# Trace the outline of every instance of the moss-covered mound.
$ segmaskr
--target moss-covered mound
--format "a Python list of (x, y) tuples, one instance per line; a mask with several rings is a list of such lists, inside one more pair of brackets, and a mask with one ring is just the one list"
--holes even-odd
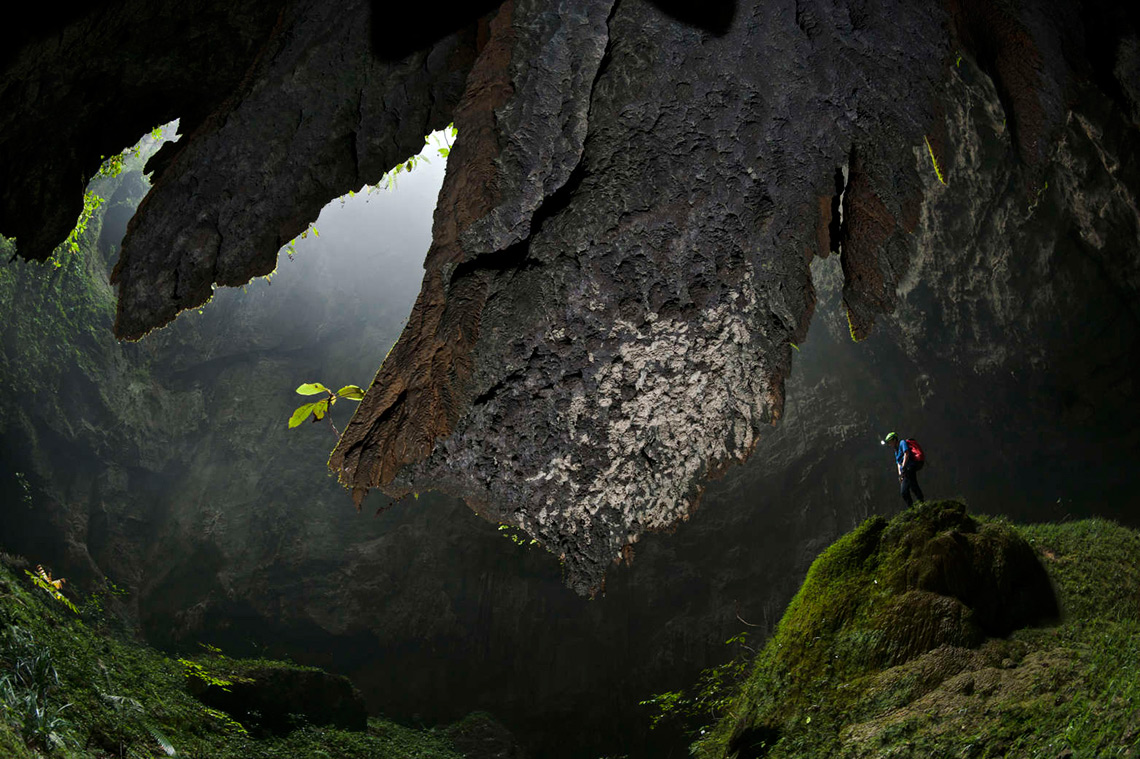
[(941, 502), (920, 505), (889, 521), (873, 517), (819, 556), (722, 722), (693, 749), (699, 757), (981, 757), (1140, 756), (1140, 534), (1103, 521), (1024, 526), (967, 515), (961, 503)]
[[(208, 706), (220, 709), (259, 733), (284, 734), (295, 728), (298, 722), (361, 731), (367, 728), (367, 712), (363, 697), (346, 677), (328, 673), (318, 669), (285, 665), (280, 662), (225, 659), (226, 666), (212, 677), (191, 676), (187, 687), (191, 694)], [(210, 680), (219, 677), (229, 680), (228, 686)]]
[[(453, 743), (447, 730), (416, 730), (374, 718), (365, 722), (349, 682), (316, 670), (279, 662), (234, 660), (214, 651), (192, 660), (175, 660), (102, 629), (88, 611), (99, 604), (80, 603), (86, 621), (55, 597), (44, 582), (37, 586), (22, 568), (0, 565), (0, 758), (29, 759), (46, 756), (90, 759), (175, 756), (202, 759), (299, 759), (310, 757), (345, 759), (464, 759), (466, 753)], [(222, 711), (194, 697), (190, 691), (228, 695)], [(337, 724), (351, 724), (362, 729), (352, 731)], [(481, 723), (493, 723), (482, 714)]]

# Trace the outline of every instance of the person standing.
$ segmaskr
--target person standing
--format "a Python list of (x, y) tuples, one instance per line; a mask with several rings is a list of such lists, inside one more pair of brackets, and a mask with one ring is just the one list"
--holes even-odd
[(924, 501), (925, 497), (917, 482), (916, 473), (924, 465), (925, 457), (921, 448), (915, 440), (909, 439), (902, 439), (894, 432), (889, 432), (882, 442), (886, 445), (895, 445), (895, 456), (900, 486), (900, 495), (909, 508), (913, 504), (912, 493), (920, 501)]

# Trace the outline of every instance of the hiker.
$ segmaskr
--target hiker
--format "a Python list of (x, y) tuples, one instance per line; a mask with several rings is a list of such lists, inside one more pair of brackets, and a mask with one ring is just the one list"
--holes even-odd
[(895, 453), (900, 485), (900, 495), (909, 508), (913, 503), (911, 493), (915, 495), (919, 501), (924, 501), (925, 497), (917, 482), (916, 473), (924, 465), (925, 457), (921, 448), (914, 439), (900, 439), (896, 432), (891, 432), (883, 439), (882, 444), (896, 446)]

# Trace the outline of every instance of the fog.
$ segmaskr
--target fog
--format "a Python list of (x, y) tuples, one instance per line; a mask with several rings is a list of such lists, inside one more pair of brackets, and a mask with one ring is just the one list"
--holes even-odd
[[(422, 159), (410, 173), (401, 172), (389, 183), (384, 181), (328, 203), (308, 230), (280, 252), (277, 269), (268, 277), (257, 278), (242, 289), (241, 298), (253, 294), (256, 300), (281, 298), (289, 300), (297, 318), (309, 316), (318, 322), (331, 318), (325, 307), (348, 310), (369, 322), (404, 322), (418, 293), (423, 275), (423, 262), (431, 241), (433, 213), (446, 168), (446, 158), (438, 154), (439, 132), (420, 154)], [(220, 289), (204, 312), (217, 303), (233, 304), (240, 296), (233, 290)], [(391, 345), (360, 345), (361, 349), (383, 356)], [(292, 302), (305, 291), (307, 296)], [(349, 334), (340, 338), (351, 341)]]

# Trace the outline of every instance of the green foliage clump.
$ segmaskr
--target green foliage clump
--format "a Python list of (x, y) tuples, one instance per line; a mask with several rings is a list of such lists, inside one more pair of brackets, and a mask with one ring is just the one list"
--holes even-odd
[[(422, 152), (411, 157), (406, 161), (398, 164), (386, 173), (381, 181), (387, 190), (395, 190), (397, 182), (397, 178), (400, 173), (409, 173), (423, 163), (430, 163), (429, 159)], [(457, 137), (458, 132), (453, 123), (440, 132), (425, 136), (425, 145), (431, 147), (433, 143), (439, 156), (446, 159), (449, 155), (453, 140)]]
[[(324, 419), (338, 399), (345, 399), (358, 402), (364, 399), (364, 390), (357, 385), (347, 385), (339, 389), (335, 393), (321, 383), (304, 383), (295, 390), (297, 394), (309, 396), (325, 393), (326, 397), (314, 402), (305, 404), (295, 409), (288, 422), (288, 427), (293, 428), (298, 426), (312, 415), (314, 423)], [(333, 426), (334, 434), (339, 434)]]
[(102, 186), (99, 180), (117, 178), (126, 170), (132, 167), (140, 169), (145, 160), (144, 153), (157, 148), (163, 137), (164, 127), (160, 126), (155, 128), (136, 144), (110, 157), (100, 156), (103, 160), (96, 174), (88, 185), (83, 197), (83, 206), (75, 226), (64, 241), (54, 252), (50, 260), (54, 268), (59, 269), (64, 266), (63, 258), (66, 253), (79, 254), (81, 241), (87, 234), (89, 226), (113, 189)]
[(76, 614), (80, 613), (74, 603), (63, 594), (62, 587), (66, 581), (62, 578), (52, 578), (51, 574), (41, 566), (37, 565), (35, 573), (25, 569), (25, 573), (35, 585)]
[[(227, 692), (235, 682), (249, 681), (249, 679), (236, 675), (227, 675), (219, 672), (215, 667), (211, 667), (207, 662), (197, 661), (185, 658), (178, 658), (178, 663), (182, 665), (184, 672), (188, 678), (197, 680), (205, 686), (215, 686)], [(217, 649), (210, 647), (211, 652), (218, 658), (224, 661), (226, 657)]]
[(705, 733), (708, 727), (723, 717), (750, 666), (751, 658), (746, 653), (756, 654), (754, 650), (747, 644), (748, 632), (742, 632), (726, 640), (725, 645), (736, 647), (735, 656), (728, 661), (702, 670), (694, 686), (678, 691), (668, 691), (658, 694), (638, 703), (654, 710), (650, 718), (651, 730), (667, 722), (678, 724), (693, 738)]
[[(87, 232), (89, 223), (106, 200), (89, 189), (84, 193), (82, 209), (75, 226), (61, 245), (53, 254), (51, 261), (54, 268), (62, 268), (63, 264), (60, 259), (63, 252), (69, 252), (73, 254), (79, 254), (79, 242)], [(110, 176), (118, 176), (117, 172)]]
[(60, 684), (60, 679), (53, 662), (51, 651), (38, 646), (26, 629), (11, 624), (0, 633), (0, 658), (4, 663), (4, 672), (0, 676), (0, 699), (8, 727), (18, 733), (26, 747), (52, 752), (65, 746), (65, 730), (72, 725), (62, 714), (71, 704), (63, 703), (56, 697)]
[(1140, 743), (1140, 534), (1100, 520), (1051, 525), (1015, 526), (1001, 519), (969, 518), (959, 503), (921, 504), (890, 521), (875, 516), (822, 553), (715, 730), (692, 747), (698, 757), (792, 757), (969, 756), (1128, 756)]
[(249, 668), (296, 668), (289, 663), (225, 658), (216, 648), (195, 659), (174, 660), (129, 639), (98, 631), (43, 592), (25, 576), (0, 565), (0, 700), (4, 709), (0, 721), (0, 757), (31, 759), (47, 756), (80, 759), (171, 756), (206, 757), (213, 759), (294, 759), (314, 757), (333, 759), (462, 759), (443, 731), (416, 730), (373, 717), (364, 732), (320, 727), (301, 723), (285, 735), (265, 737), (254, 735), (230, 715), (203, 705), (188, 692), (190, 675), (234, 682)]

